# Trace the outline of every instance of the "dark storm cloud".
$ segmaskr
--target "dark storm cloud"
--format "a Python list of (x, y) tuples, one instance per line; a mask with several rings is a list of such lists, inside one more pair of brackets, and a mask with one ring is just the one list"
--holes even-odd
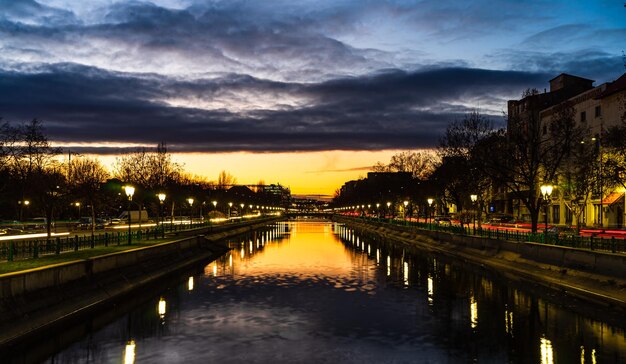
[[(261, 80), (246, 75), (229, 75), (212, 80), (184, 81), (157, 75), (115, 73), (89, 67), (66, 64), (42, 67), (37, 73), (3, 72), (0, 76), (0, 114), (10, 120), (27, 120), (34, 117), (43, 119), (52, 140), (68, 142), (85, 142), (156, 143), (164, 140), (176, 151), (301, 151), (334, 149), (367, 150), (398, 148), (431, 147), (450, 121), (460, 118), (474, 105), (460, 106), (454, 102), (465, 98), (475, 100), (489, 97), (493, 93), (518, 93), (523, 88), (545, 82), (547, 75), (474, 69), (445, 68), (416, 72), (391, 70), (361, 77), (344, 78), (318, 83), (291, 83)], [(281, 106), (281, 99), (274, 102), (280, 107), (239, 111), (172, 106), (164, 101), (176, 96), (181, 99), (208, 100), (225, 95), (239, 95), (243, 93), (296, 97), (308, 101), (302, 106)], [(83, 152), (119, 152), (115, 148), (83, 149)]]
[(594, 49), (587, 49), (571, 52), (554, 52), (547, 55), (543, 52), (525, 51), (521, 50), (501, 52), (498, 57), (509, 60), (511, 68), (516, 69), (540, 70), (549, 74), (556, 75), (563, 73), (568, 73), (587, 78), (596, 80), (600, 83), (616, 80), (624, 71), (623, 59), (621, 54), (610, 54), (606, 52)]

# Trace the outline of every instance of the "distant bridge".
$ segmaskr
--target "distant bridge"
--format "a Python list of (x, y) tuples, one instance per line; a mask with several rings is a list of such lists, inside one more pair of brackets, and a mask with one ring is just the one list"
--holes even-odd
[(310, 211), (309, 211), (288, 211), (283, 214), (287, 217), (302, 217), (307, 216), (319, 218), (326, 218), (330, 219), (333, 215), (333, 212)]

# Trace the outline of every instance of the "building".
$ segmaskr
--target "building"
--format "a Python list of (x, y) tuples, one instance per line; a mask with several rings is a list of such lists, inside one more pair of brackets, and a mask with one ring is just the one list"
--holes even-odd
[[(509, 122), (508, 128), (527, 128), (531, 119), (540, 120), (541, 134), (546, 136), (548, 127), (559, 107), (565, 106), (572, 107), (575, 123), (588, 129), (591, 139), (587, 141), (581, 139), (580, 143), (596, 143), (598, 151), (597, 170), (600, 177), (602, 166), (602, 134), (610, 127), (621, 123), (625, 114), (626, 100), (626, 73), (615, 81), (604, 83), (594, 88), (592, 80), (566, 74), (561, 74), (550, 81), (550, 90), (543, 93), (530, 93), (520, 100), (512, 100), (508, 102)], [(614, 186), (610, 188), (601, 187), (603, 183), (598, 183), (598, 187), (592, 192), (582, 210), (581, 226), (612, 227), (624, 227), (624, 186)], [(560, 194), (557, 187), (550, 203), (548, 217), (548, 223), (564, 225), (575, 225), (577, 220), (573, 218), (572, 206), (565, 201), (563, 194)], [(523, 205), (515, 202), (515, 196), (508, 194), (504, 205), (507, 212), (523, 218), (528, 214)], [(511, 120), (515, 120), (519, 124), (511, 126)]]

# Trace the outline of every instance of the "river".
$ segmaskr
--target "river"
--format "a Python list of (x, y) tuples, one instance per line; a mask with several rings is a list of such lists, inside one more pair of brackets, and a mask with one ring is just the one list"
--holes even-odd
[(97, 317), (92, 318), (94, 328), (63, 349), (49, 356), (47, 363), (436, 363), (626, 363), (626, 341), (624, 327), (579, 313), (569, 308), (557, 296), (524, 289), (524, 283), (506, 281), (495, 274), (468, 265), (425, 255), (414, 249), (373, 237), (361, 236), (342, 225), (330, 222), (300, 220), (275, 224), (271, 229), (227, 242), (233, 249), (216, 261), (179, 278), (140, 300), (138, 304), (104, 323)]

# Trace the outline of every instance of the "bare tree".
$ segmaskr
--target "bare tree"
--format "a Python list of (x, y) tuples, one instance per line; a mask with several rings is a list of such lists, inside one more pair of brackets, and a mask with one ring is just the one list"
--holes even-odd
[(470, 197), (473, 193), (478, 196), (477, 206), (479, 226), (482, 212), (485, 203), (491, 182), (484, 170), (484, 165), (480, 151), (484, 142), (495, 135), (503, 132), (495, 129), (491, 120), (475, 110), (465, 115), (463, 119), (450, 124), (440, 142), (437, 152), (442, 160), (434, 175), (442, 189), (444, 198), (456, 204), (459, 210), (463, 209), (464, 205), (470, 201)]
[(390, 162), (386, 165), (379, 162), (371, 168), (376, 172), (410, 172), (415, 179), (426, 180), (434, 170), (435, 168), (437, 157), (431, 153), (416, 151), (403, 151), (392, 156)]
[(224, 170), (219, 174), (217, 182), (217, 188), (221, 190), (226, 190), (228, 187), (233, 185), (237, 183), (237, 179), (229, 173)]
[(542, 202), (539, 192), (539, 186), (544, 183), (555, 183), (557, 171), (566, 157), (571, 152), (574, 145), (582, 140), (585, 129), (576, 125), (574, 118), (574, 110), (572, 106), (567, 104), (560, 104), (555, 107), (551, 118), (543, 123), (538, 113), (530, 113), (524, 117), (510, 116), (506, 134), (492, 136), (483, 146), (481, 159), (484, 164), (486, 173), (497, 182), (506, 187), (516, 195), (529, 211), (533, 232), (537, 232), (538, 218)]
[(105, 167), (96, 159), (86, 158), (82, 157), (73, 159), (68, 166), (69, 174), (70, 188), (74, 194), (79, 197), (91, 207), (91, 227), (92, 233), (95, 232), (96, 209), (96, 205), (100, 203), (101, 187), (109, 177), (109, 174)]

